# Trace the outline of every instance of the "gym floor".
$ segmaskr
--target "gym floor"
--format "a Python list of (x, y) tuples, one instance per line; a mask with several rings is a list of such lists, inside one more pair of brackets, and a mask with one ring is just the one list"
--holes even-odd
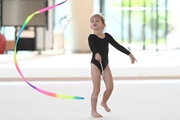
[[(33, 89), (23, 82), (1, 82), (0, 88), (1, 94), (0, 99), (1, 103), (0, 112), (0, 119), (3, 120), (91, 120), (96, 119), (91, 117), (90, 112), (90, 96), (92, 88), (91, 81), (84, 80), (86, 81), (66, 81), (52, 82), (48, 81), (42, 82), (43, 81), (30, 82), (34, 85), (42, 89), (61, 94), (81, 96), (85, 98), (84, 100), (70, 100), (50, 97), (40, 93)], [(111, 109), (111, 113), (106, 113), (102, 107), (98, 103), (98, 110), (103, 116), (102, 120), (180, 120), (180, 80), (114, 80), (115, 88), (111, 97), (108, 103)], [(102, 84), (101, 89), (101, 93), (99, 97), (99, 102), (100, 102), (104, 88), (104, 84)]]
[[(85, 98), (84, 100), (70, 100), (50, 97), (38, 92), (29, 86), (24, 82), (15, 68), (13, 61), (13, 55), (11, 54), (0, 56), (0, 104), (1, 102), (0, 111), (0, 120), (93, 120), (90, 114), (90, 97), (92, 89), (92, 85), (90, 75), (90, 67), (89, 65), (91, 54), (80, 54), (52, 55), (47, 54), (39, 55), (19, 53), (17, 56), (19, 66), (26, 79), (32, 84), (42, 89), (53, 92), (63, 94), (81, 96)], [(110, 113), (106, 113), (102, 107), (98, 103), (98, 110), (103, 116), (102, 120), (180, 120), (180, 73), (179, 75), (180, 67), (180, 60), (179, 51), (164, 51), (157, 53), (153, 52), (135, 51), (134, 54), (138, 61), (135, 65), (131, 65), (128, 57), (126, 57), (122, 54), (116, 55), (116, 52), (110, 55), (110, 64), (114, 79), (115, 88), (108, 104), (112, 111)], [(102, 81), (101, 89), (101, 93), (99, 97), (99, 103), (100, 101), (105, 87)]]

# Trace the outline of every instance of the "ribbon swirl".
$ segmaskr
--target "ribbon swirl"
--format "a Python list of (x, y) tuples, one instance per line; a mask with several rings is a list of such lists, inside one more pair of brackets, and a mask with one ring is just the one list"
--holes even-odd
[(35, 86), (28, 82), (28, 81), (23, 75), (18, 65), (18, 62), (16, 56), (16, 50), (18, 42), (19, 39), (22, 32), (28, 23), (33, 17), (34, 15), (45, 12), (58, 6), (66, 2), (68, 0), (64, 0), (63, 2), (47, 7), (41, 9), (33, 13), (27, 17), (22, 26), (16, 40), (14, 50), (14, 63), (17, 70), (20, 75), (25, 82), (34, 89), (39, 92), (48, 96), (59, 98), (66, 99), (82, 100), (84, 99), (84, 97), (76, 96), (67, 95), (63, 94), (59, 94), (47, 91), (39, 88)]

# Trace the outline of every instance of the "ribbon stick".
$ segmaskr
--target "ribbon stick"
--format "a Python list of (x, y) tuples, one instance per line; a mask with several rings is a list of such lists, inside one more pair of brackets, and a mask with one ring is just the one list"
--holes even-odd
[(34, 15), (45, 12), (58, 6), (66, 2), (67, 0), (64, 1), (58, 4), (44, 8), (41, 9), (33, 13), (27, 17), (23, 24), (17, 37), (14, 49), (14, 63), (17, 70), (20, 75), (25, 82), (34, 89), (41, 93), (46, 95), (49, 96), (53, 97), (67, 99), (78, 100), (82, 100), (85, 98), (83, 97), (77, 96), (73, 96), (69, 95), (59, 94), (51, 92), (44, 90), (41, 89), (35, 86), (28, 82), (28, 81), (23, 75), (18, 65), (18, 62), (16, 56), (16, 50), (18, 42), (19, 39), (22, 32), (26, 26), (33, 17)]

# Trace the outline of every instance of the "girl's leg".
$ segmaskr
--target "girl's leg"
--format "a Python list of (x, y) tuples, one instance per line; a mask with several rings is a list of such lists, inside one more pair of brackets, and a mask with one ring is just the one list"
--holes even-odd
[(100, 115), (97, 111), (97, 105), (98, 97), (100, 90), (100, 85), (101, 81), (100, 83), (101, 79), (100, 80), (101, 76), (100, 78), (100, 72), (98, 68), (93, 64), (91, 62), (91, 73), (93, 85), (93, 89), (91, 97), (91, 110), (92, 108), (91, 113), (92, 117), (102, 117), (102, 115)]
[(106, 88), (105, 92), (104, 90), (103, 98), (101, 104), (107, 112), (110, 112), (110, 110), (108, 106), (107, 107), (107, 102), (112, 92), (114, 87), (113, 80), (110, 68), (109, 69), (109, 65), (107, 65), (104, 71), (104, 72), (103, 76)]

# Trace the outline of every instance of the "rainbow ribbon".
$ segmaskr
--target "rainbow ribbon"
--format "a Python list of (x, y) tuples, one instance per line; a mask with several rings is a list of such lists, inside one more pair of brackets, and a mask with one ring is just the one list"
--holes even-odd
[(14, 49), (14, 63), (18, 72), (24, 81), (30, 86), (39, 92), (48, 96), (59, 98), (67, 99), (78, 100), (83, 100), (84, 98), (85, 97), (76, 96), (72, 96), (68, 95), (60, 94), (55, 93), (44, 90), (41, 89), (29, 83), (25, 77), (23, 75), (18, 65), (18, 62), (16, 56), (16, 50), (18, 41), (22, 32), (28, 23), (33, 17), (33, 16), (37, 14), (42, 13), (49, 10), (54, 8), (66, 2), (67, 0), (64, 1), (58, 4), (55, 4), (55, 5), (44, 8), (41, 9), (35, 12), (28, 16), (23, 24), (17, 37)]

